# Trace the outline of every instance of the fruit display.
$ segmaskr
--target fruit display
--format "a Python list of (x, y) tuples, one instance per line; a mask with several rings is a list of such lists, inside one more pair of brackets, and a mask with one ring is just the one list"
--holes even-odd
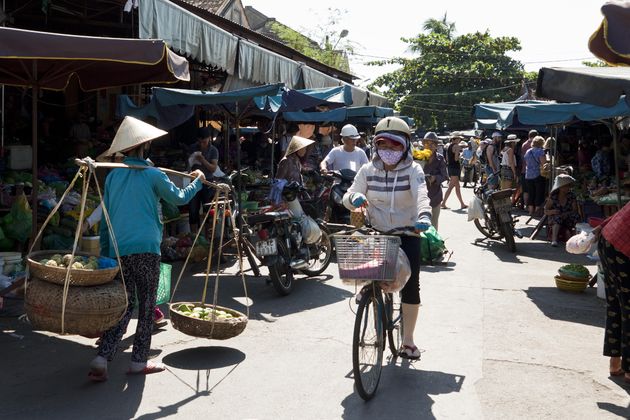
[(219, 309), (215, 309), (207, 307), (199, 306), (195, 306), (192, 304), (189, 303), (185, 304), (181, 304), (177, 307), (177, 311), (183, 315), (194, 318), (198, 319), (207, 320), (211, 320), (214, 318), (221, 320), (224, 320), (236, 318), (230, 313)]
[(65, 268), (70, 267), (74, 269), (94, 270), (99, 269), (99, 264), (98, 257), (94, 256), (87, 257), (75, 255), (73, 259), (72, 254), (66, 254), (62, 256), (61, 254), (55, 254), (50, 257), (39, 260), (40, 264), (53, 267), (60, 267)]

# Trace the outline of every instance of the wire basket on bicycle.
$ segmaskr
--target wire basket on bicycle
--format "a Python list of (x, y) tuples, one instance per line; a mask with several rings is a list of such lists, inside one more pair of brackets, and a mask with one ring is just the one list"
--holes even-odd
[(400, 237), (385, 235), (333, 235), (335, 243), (339, 273), (341, 279), (347, 281), (393, 281), (396, 277), (396, 267), (398, 252), (401, 242)]

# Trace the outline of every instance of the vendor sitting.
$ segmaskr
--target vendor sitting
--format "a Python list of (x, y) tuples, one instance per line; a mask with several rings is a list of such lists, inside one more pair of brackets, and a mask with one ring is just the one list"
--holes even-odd
[(551, 191), (544, 207), (544, 212), (548, 219), (548, 224), (551, 228), (552, 236), (551, 246), (557, 247), (560, 230), (563, 229), (571, 233), (575, 228), (576, 223), (579, 221), (579, 217), (576, 194), (571, 190), (575, 180), (572, 176), (566, 174), (561, 174), (556, 177)]

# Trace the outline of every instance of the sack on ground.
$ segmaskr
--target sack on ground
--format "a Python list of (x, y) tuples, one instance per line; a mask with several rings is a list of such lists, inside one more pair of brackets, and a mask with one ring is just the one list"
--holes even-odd
[(472, 221), (476, 219), (484, 219), (483, 203), (481, 199), (477, 196), (473, 196), (469, 203), (467, 212), (468, 216), (468, 221)]
[(592, 233), (582, 232), (573, 236), (566, 242), (566, 252), (573, 254), (584, 254), (588, 253), (591, 247), (595, 241), (595, 237)]
[(403, 250), (399, 248), (397, 257), (396, 268), (396, 276), (394, 281), (388, 282), (378, 282), (382, 290), (387, 293), (394, 293), (398, 292), (403, 289), (409, 279), (411, 274), (411, 270), (410, 263), (407, 256)]
[(432, 225), (430, 228), (420, 234), (421, 242), (421, 261), (430, 263), (440, 261), (443, 257), (446, 249), (444, 241)]

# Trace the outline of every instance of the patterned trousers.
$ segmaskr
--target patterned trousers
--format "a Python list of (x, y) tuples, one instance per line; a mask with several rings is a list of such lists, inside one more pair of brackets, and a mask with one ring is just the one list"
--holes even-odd
[(121, 257), (121, 261), (129, 304), (123, 317), (119, 323), (104, 333), (98, 348), (98, 355), (104, 357), (109, 361), (113, 360), (121, 340), (126, 331), (135, 305), (136, 295), (138, 302), (138, 322), (134, 339), (131, 361), (141, 363), (147, 361), (150, 348), (153, 326), (153, 316), (157, 294), (160, 270), (160, 255), (149, 253), (134, 254)]
[(613, 357), (621, 357), (622, 369), (626, 372), (630, 372), (630, 259), (615, 249), (602, 235), (599, 240), (598, 251), (604, 272), (607, 308), (606, 324), (603, 355)]

